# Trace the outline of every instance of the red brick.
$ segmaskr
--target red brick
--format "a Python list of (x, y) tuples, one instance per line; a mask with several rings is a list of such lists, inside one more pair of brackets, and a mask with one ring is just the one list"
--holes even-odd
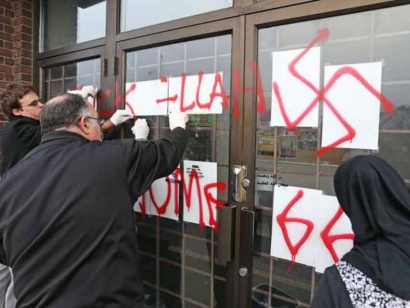
[(12, 19), (10, 17), (4, 16), (0, 16), (0, 23), (6, 24), (9, 25), (12, 23)]
[(15, 74), (16, 80), (17, 81), (21, 81), (32, 82), (32, 76), (30, 74), (18, 73), (19, 74)]
[(26, 34), (30, 34), (31, 36), (32, 32), (32, 28), (31, 26), (27, 26), (22, 24), (15, 24), (14, 29), (14, 33), (16, 33), (16, 34), (21, 32)]
[(33, 9), (33, 5), (32, 1), (22, 1), (22, 7), (28, 10), (32, 11)]
[(4, 65), (0, 65), (0, 72), (4, 73), (13, 74), (13, 67)]
[(16, 10), (22, 7), (22, 3), (20, 1), (16, 1), (12, 3), (12, 9), (15, 10)]
[[(14, 26), (20, 25), (24, 25), (30, 27), (32, 26), (32, 20), (23, 16), (19, 16), (21, 17), (14, 18), (13, 23)], [(23, 27), (23, 33), (24, 31), (25, 33), (24, 29)]]
[(15, 68), (15, 73), (20, 73), (31, 74), (33, 73), (32, 69), (33, 68), (29, 66), (17, 65)]
[(4, 48), (9, 49), (9, 50), (13, 49), (13, 43), (9, 41), (4, 41)]
[(0, 39), (6, 40), (8, 41), (12, 41), (12, 35), (9, 33), (7, 33), (0, 31)]
[(32, 59), (28, 58), (21, 57), (19, 58), (20, 60), (22, 65), (30, 66), (30, 68), (33, 64)]
[(5, 58), (4, 57), (0, 57), (0, 64), (4, 64), (5, 62)]
[(0, 88), (5, 89), (6, 89), (8, 82), (0, 82)]
[(12, 34), (13, 32), (13, 27), (8, 25), (4, 25), (4, 31), (7, 33)]
[(8, 17), (13, 18), (14, 16), (13, 11), (8, 9), (5, 9), (4, 15)]
[(33, 39), (32, 35), (24, 33), (21, 33), (21, 40), (25, 42), (33, 43)]
[(0, 48), (0, 55), (8, 57), (13, 57), (13, 55), (12, 51), (2, 48)]
[(5, 60), (5, 62), (3, 62), (7, 65), (12, 66), (14, 65), (14, 63), (13, 59), (9, 58), (4, 58)]
[(30, 10), (26, 9), (22, 9), (22, 15), (28, 18), (33, 18), (33, 12)]
[(5, 0), (0, 0), (0, 6), (3, 7), (10, 9), (12, 9), (12, 5), (9, 1)]
[(0, 73), (0, 80), (4, 81), (5, 80), (5, 76), (4, 73)]
[(32, 56), (32, 52), (31, 50), (17, 49), (17, 55), (15, 56), (19, 57), (24, 56), (22, 57), (27, 57), (31, 58)]
[(12, 74), (5, 74), (4, 76), (4, 80), (9, 82), (13, 82), (14, 80), (14, 75)]

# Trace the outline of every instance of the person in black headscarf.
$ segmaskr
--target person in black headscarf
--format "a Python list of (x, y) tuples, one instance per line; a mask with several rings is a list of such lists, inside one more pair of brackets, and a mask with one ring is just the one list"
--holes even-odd
[(335, 192), (338, 200), (346, 215), (350, 218), (355, 236), (353, 249), (343, 257), (341, 261), (326, 270), (319, 284), (311, 307), (315, 308), (320, 307), (410, 307), (410, 195), (403, 179), (393, 167), (378, 156), (356, 156), (344, 162), (337, 170), (334, 179)]

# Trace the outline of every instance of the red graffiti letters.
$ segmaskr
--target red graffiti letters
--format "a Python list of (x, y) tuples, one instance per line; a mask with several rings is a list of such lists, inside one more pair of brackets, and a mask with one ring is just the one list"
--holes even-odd
[(353, 240), (354, 238), (354, 234), (350, 233), (341, 234), (333, 235), (329, 235), (331, 230), (340, 218), (342, 216), (343, 212), (342, 208), (339, 208), (337, 212), (334, 216), (320, 233), (320, 236), (323, 242), (330, 253), (334, 262), (338, 262), (339, 258), (333, 246), (333, 243), (338, 240)]
[[(292, 260), (289, 267), (287, 271), (289, 274), (295, 262), (296, 257), (299, 251), (299, 250), (309, 237), (313, 230), (314, 224), (310, 221), (305, 219), (290, 217), (292, 218), (286, 217), (294, 205), (302, 198), (304, 194), (303, 190), (299, 190), (296, 195), (289, 203), (285, 208), (283, 212), (276, 217), (277, 221), (281, 229), (287, 246), (292, 256)], [(287, 222), (295, 222), (300, 223), (306, 225), (306, 230), (304, 234), (295, 245), (292, 244), (289, 235), (286, 225)]]

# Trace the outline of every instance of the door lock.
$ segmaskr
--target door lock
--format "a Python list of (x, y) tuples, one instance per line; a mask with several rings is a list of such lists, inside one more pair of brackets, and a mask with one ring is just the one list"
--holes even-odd
[(248, 273), (248, 269), (245, 267), (241, 267), (239, 270), (239, 275), (242, 277), (246, 277)]
[(246, 178), (244, 180), (243, 178), (242, 185), (245, 189), (246, 188), (249, 187), (250, 183), (250, 180)]

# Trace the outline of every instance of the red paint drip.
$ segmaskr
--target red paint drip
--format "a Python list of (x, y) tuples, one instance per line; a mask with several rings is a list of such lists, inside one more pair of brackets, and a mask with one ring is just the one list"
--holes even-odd
[(216, 182), (218, 183), (213, 183), (205, 185), (204, 190), (205, 197), (207, 202), (209, 214), (210, 214), (209, 220), (209, 224), (210, 226), (214, 226), (215, 231), (217, 234), (219, 230), (219, 226), (218, 223), (213, 214), (212, 205), (212, 203), (216, 205), (216, 207), (219, 207), (224, 206), (224, 202), (213, 197), (209, 190), (214, 189), (212, 188), (217, 188), (217, 190), (224, 191), (226, 190), (227, 186), (225, 183), (221, 182)]
[(343, 214), (343, 210), (340, 206), (339, 208), (335, 215), (334, 216), (328, 223), (322, 231), (321, 230), (320, 236), (324, 244), (330, 253), (332, 257), (332, 258), (335, 263), (339, 261), (339, 258), (333, 246), (333, 242), (340, 240), (354, 240), (354, 234), (350, 233), (341, 234), (333, 235), (329, 235), (331, 230)]
[(151, 200), (153, 204), (157, 211), (157, 212), (160, 216), (165, 214), (171, 198), (171, 184), (168, 177), (166, 177), (167, 189), (167, 195), (164, 203), (160, 206), (159, 207), (155, 199), (154, 195), (152, 191), (152, 187), (149, 188), (149, 192)]
[[(292, 256), (292, 259), (289, 267), (287, 271), (288, 275), (290, 273), (293, 267), (296, 260), (296, 257), (302, 245), (306, 242), (313, 230), (314, 224), (310, 220), (302, 219), (303, 218), (286, 217), (294, 205), (302, 198), (304, 194), (303, 190), (299, 190), (293, 199), (289, 203), (285, 208), (283, 212), (276, 217), (278, 223), (281, 229), (287, 246)], [(307, 228), (304, 234), (294, 246), (291, 242), (286, 225), (287, 222), (297, 222), (306, 225)]]

